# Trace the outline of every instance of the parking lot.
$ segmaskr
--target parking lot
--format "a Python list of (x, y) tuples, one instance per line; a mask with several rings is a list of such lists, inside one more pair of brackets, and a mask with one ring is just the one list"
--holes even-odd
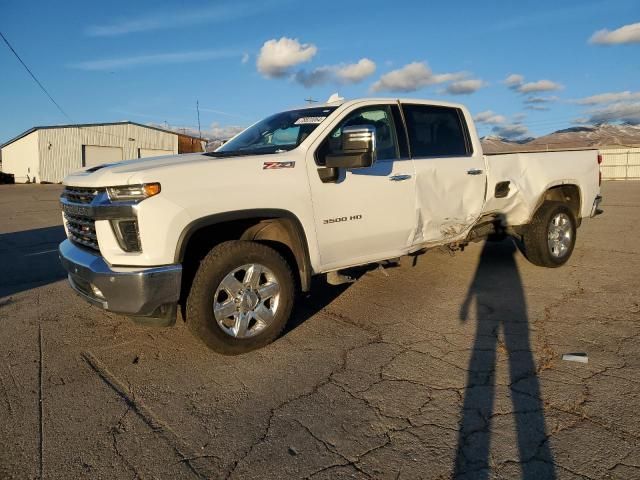
[[(563, 269), (544, 269), (530, 265), (509, 241), (473, 245), (455, 256), (437, 249), (419, 257), (403, 258), (398, 266), (368, 269), (352, 286), (330, 287), (319, 278), (310, 296), (304, 297), (286, 334), (267, 348), (232, 358), (213, 353), (192, 337), (180, 319), (175, 328), (159, 329), (137, 326), (125, 318), (89, 306), (68, 288), (55, 248), (64, 237), (57, 200), (60, 185), (0, 185), (0, 478), (437, 478), (640, 479), (640, 182), (604, 183), (604, 215), (583, 223), (573, 257)], [(563, 361), (563, 353), (586, 352), (589, 363)]]

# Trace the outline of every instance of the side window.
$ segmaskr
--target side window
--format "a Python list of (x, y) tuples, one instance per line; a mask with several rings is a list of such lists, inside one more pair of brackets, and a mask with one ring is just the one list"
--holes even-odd
[(324, 165), (326, 155), (338, 153), (342, 148), (342, 129), (347, 126), (355, 126), (366, 125), (376, 127), (376, 138), (377, 160), (394, 160), (399, 158), (398, 143), (392, 114), (389, 106), (372, 106), (358, 109), (350, 113), (338, 126), (333, 129), (320, 146), (316, 153), (316, 162), (320, 165)]
[(465, 156), (471, 153), (468, 144), (465, 130), (459, 110), (454, 108), (423, 105), (404, 105), (403, 107), (410, 145), (410, 149), (413, 157), (456, 156)]

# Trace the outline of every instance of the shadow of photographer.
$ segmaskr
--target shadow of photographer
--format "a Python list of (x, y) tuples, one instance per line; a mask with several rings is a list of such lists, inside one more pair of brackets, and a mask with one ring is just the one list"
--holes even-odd
[(469, 366), (458, 436), (458, 442), (454, 469), (455, 477), (484, 479), (489, 477), (491, 465), (490, 456), (493, 418), (496, 412), (496, 368), (499, 349), (505, 352), (508, 360), (510, 380), (508, 390), (513, 409), (511, 414), (515, 423), (521, 478), (529, 480), (538, 479), (555, 479), (556, 475), (553, 457), (546, 432), (544, 414), (539, 382), (530, 341), (527, 307), (522, 283), (515, 259), (516, 249), (512, 240), (497, 243), (489, 242), (485, 243), (476, 272), (460, 311), (460, 321), (467, 321), (472, 303), (475, 299), (477, 324), (475, 338)]

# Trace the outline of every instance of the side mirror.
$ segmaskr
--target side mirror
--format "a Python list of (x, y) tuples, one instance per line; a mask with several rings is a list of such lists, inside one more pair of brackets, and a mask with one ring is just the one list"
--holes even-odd
[(325, 166), (328, 168), (365, 168), (370, 167), (375, 163), (376, 157), (376, 127), (368, 125), (356, 125), (343, 128), (342, 133), (342, 150), (334, 154), (327, 154)]

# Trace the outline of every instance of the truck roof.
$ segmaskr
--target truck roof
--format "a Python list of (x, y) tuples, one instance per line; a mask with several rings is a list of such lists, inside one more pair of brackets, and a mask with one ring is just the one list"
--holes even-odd
[(338, 101), (332, 102), (315, 103), (302, 106), (296, 109), (299, 109), (329, 107), (334, 107), (344, 105), (348, 106), (363, 102), (389, 102), (387, 101), (395, 102), (419, 104), (448, 107), (457, 108), (464, 108), (463, 104), (430, 99), (382, 97), (363, 97), (361, 98), (356, 98), (347, 100), (343, 99)]

